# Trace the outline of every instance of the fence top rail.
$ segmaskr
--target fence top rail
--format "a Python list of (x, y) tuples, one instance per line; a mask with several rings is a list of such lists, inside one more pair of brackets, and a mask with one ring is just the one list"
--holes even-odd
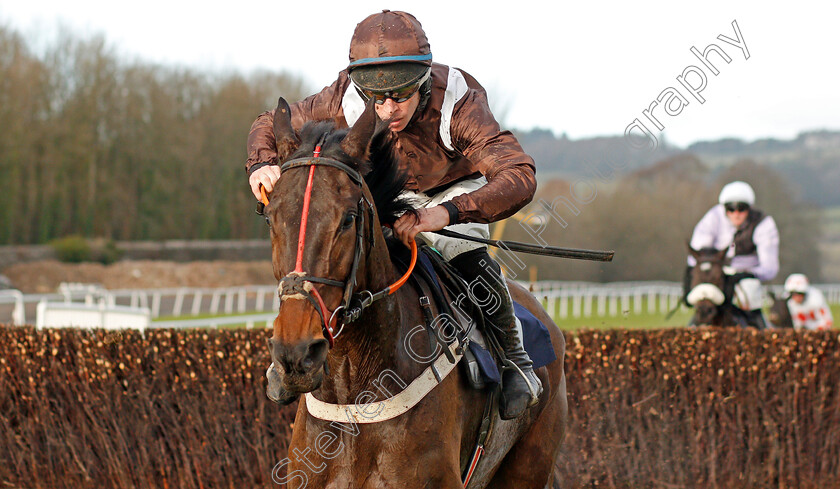
[[(148, 296), (161, 295), (165, 296), (202, 294), (206, 295), (246, 293), (276, 293), (276, 285), (248, 285), (216, 288), (202, 288), (184, 287), (149, 289), (103, 289), (74, 290), (70, 293), (22, 294), (18, 289), (8, 289), (0, 290), (0, 304), (14, 303), (22, 301), (26, 303), (37, 303), (45, 300), (51, 302), (86, 298), (92, 296), (98, 298), (112, 297), (117, 298), (131, 297), (138, 294)], [(642, 282), (617, 282), (607, 283), (550, 281), (536, 282), (518, 281), (527, 288), (533, 285), (534, 295), (559, 297), (570, 294), (605, 294), (646, 293), (669, 293), (682, 288), (682, 284), (675, 282), (656, 281)], [(828, 294), (840, 294), (840, 284), (834, 284), (813, 284), (813, 286)], [(783, 292), (783, 286), (778, 284), (767, 284), (764, 289), (778, 293)]]
[(622, 288), (610, 288), (606, 287), (600, 288), (551, 290), (539, 291), (534, 292), (538, 297), (557, 298), (584, 297), (590, 296), (593, 297), (601, 296), (612, 297), (625, 297), (637, 295), (648, 295), (652, 293), (659, 295), (669, 295), (682, 294), (682, 287), (660, 287), (634, 288), (636, 289)]
[(23, 297), (23, 293), (16, 289), (2, 289), (4, 290), (0, 290), (0, 299), (5, 298), (10, 298), (14, 299), (18, 298)]
[(642, 286), (680, 286), (680, 282), (662, 281), (644, 281), (622, 282), (609, 282), (605, 283), (595, 282), (574, 282), (552, 281), (540, 281), (536, 282), (522, 281), (517, 281), (527, 288), (533, 286), (535, 290), (556, 289), (582, 289), (607, 287), (614, 288), (634, 288)]
[(212, 288), (208, 287), (180, 287), (166, 288), (144, 289), (122, 289), (106, 290), (105, 293), (112, 296), (130, 296), (133, 294), (140, 294), (153, 295), (158, 294), (163, 295), (190, 294), (200, 293), (205, 294), (222, 293), (257, 292), (265, 293), (268, 292), (274, 292), (278, 289), (276, 285), (244, 285), (242, 286), (236, 286)]
[(135, 307), (116, 305), (109, 305), (102, 303), (89, 305), (81, 303), (77, 303), (60, 301), (41, 301), (38, 305), (47, 309), (75, 311), (93, 311), (116, 312), (120, 312), (144, 314), (150, 314), (150, 309), (145, 307)]
[(26, 303), (38, 303), (42, 301), (47, 301), (52, 302), (65, 300), (65, 296), (60, 294), (52, 293), (54, 294), (21, 294), (22, 295), (13, 294), (5, 295), (0, 293), (0, 303), (5, 303), (14, 302), (18, 300), (21, 300)]

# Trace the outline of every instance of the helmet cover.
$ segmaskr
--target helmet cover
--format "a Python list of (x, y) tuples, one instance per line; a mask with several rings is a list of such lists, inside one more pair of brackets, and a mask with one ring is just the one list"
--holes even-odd
[(745, 182), (741, 181), (734, 181), (724, 186), (719, 196), (719, 203), (722, 204), (742, 202), (747, 204), (753, 207), (755, 200), (755, 193), (751, 186)]
[(794, 273), (789, 276), (786, 280), (784, 285), (784, 289), (786, 293), (798, 293), (805, 294), (809, 287), (809, 282), (805, 275), (800, 273)]
[(348, 71), (354, 84), (363, 89), (379, 91), (389, 91), (408, 86), (419, 81), (427, 72), (432, 63), (432, 56), (429, 43), (421, 25), (414, 16), (405, 12), (384, 10), (366, 18), (356, 26), (350, 46)]

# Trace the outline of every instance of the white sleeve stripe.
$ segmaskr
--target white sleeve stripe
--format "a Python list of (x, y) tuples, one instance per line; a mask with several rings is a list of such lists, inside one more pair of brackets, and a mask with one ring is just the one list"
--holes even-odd
[(441, 109), (441, 120), (439, 130), (440, 136), (445, 147), (449, 150), (454, 150), (451, 140), (450, 126), (455, 105), (469, 90), (465, 79), (459, 70), (450, 67), (447, 82), (447, 84)]
[(365, 110), (365, 103), (364, 101), (356, 89), (351, 80), (345, 92), (341, 104), (345, 119), (349, 127), (352, 127)]
[[(440, 135), (445, 147), (450, 150), (454, 150), (451, 140), (450, 126), (455, 105), (469, 90), (465, 79), (459, 70), (450, 67), (443, 103), (441, 109), (441, 121), (439, 129)], [(365, 110), (365, 102), (358, 93), (351, 80), (342, 99), (342, 108), (347, 125), (352, 127)]]

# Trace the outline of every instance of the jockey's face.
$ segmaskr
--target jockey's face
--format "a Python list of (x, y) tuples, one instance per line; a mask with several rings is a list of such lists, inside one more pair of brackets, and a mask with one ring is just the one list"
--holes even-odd
[(791, 294), (791, 297), (796, 303), (801, 304), (804, 302), (805, 296), (804, 294), (795, 292)]
[(398, 132), (406, 128), (418, 106), (420, 97), (419, 91), (416, 91), (408, 100), (398, 103), (389, 97), (381, 104), (376, 104), (375, 107), (376, 112), (381, 119), (389, 122), (389, 128), (391, 131)]
[(742, 207), (736, 207), (730, 204), (727, 204), (725, 210), (727, 217), (733, 225), (737, 228), (741, 226), (746, 220), (748, 216), (749, 212), (749, 206), (745, 209)]

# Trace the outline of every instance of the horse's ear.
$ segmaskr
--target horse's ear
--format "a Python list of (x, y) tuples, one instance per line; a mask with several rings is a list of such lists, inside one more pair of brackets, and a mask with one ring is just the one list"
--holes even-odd
[(716, 259), (719, 261), (723, 262), (725, 261), (728, 250), (728, 248), (722, 248), (724, 249), (718, 251), (716, 255)]
[(273, 127), (278, 158), (278, 163), (284, 160), (298, 148), (299, 144), (299, 140), (291, 124), (291, 113), (289, 105), (284, 98), (280, 97), (274, 114)]
[(770, 291), (768, 291), (768, 294), (773, 301), (777, 301), (778, 300), (775, 295), (774, 292)]
[(698, 251), (693, 249), (690, 244), (690, 241), (686, 241), (686, 245), (688, 249), (691, 256), (695, 258), (695, 260), (699, 259), (699, 253)]
[(363, 160), (367, 157), (371, 140), (377, 128), (377, 123), (379, 119), (376, 113), (373, 98), (368, 101), (365, 110), (347, 134), (341, 144), (341, 149), (349, 156), (356, 159)]

